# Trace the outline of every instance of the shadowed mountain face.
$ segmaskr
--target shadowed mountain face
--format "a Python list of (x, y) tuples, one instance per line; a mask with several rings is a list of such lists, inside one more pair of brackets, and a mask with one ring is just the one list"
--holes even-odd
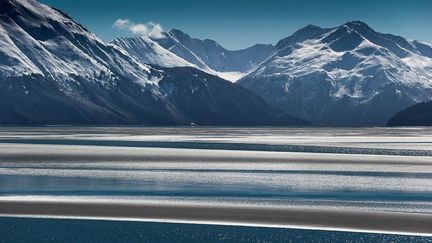
[[(323, 125), (350, 126), (383, 125), (396, 113), (414, 104), (432, 100), (432, 45), (405, 39), (399, 36), (378, 33), (363, 22), (352, 21), (335, 28), (324, 29), (310, 24), (274, 45), (257, 45), (237, 51), (226, 50), (213, 40), (198, 40), (176, 29), (164, 33), (164, 38), (152, 39), (146, 37), (120, 38), (108, 43), (101, 40), (67, 15), (57, 10), (32, 0), (2, 0), (0, 6), (0, 124), (125, 124), (186, 125), (193, 123), (200, 125), (299, 125), (305, 123), (288, 114)], [(216, 76), (224, 77), (233, 81), (243, 76), (235, 85)]]
[(431, 102), (427, 102), (414, 105), (404, 110), (399, 112), (388, 121), (387, 125), (390, 126), (432, 126), (432, 100)]
[[(243, 88), (229, 82), (190, 67), (169, 68), (147, 65), (145, 60), (129, 54), (122, 48), (102, 41), (64, 13), (32, 0), (2, 0), (0, 6), (0, 124), (141, 124), (164, 125), (187, 125), (194, 123), (201, 125), (268, 125), (297, 124), (302, 122), (292, 117), (276, 111), (260, 98)], [(165, 54), (168, 61), (184, 61), (148, 40), (149, 48), (157, 51), (147, 58)]]
[(273, 106), (302, 118), (310, 120), (318, 124), (355, 126), (360, 125), (385, 125), (388, 119), (397, 112), (413, 104), (432, 99), (432, 72), (431, 45), (414, 41), (409, 41), (401, 37), (388, 34), (383, 34), (376, 32), (366, 24), (358, 21), (352, 21), (336, 28), (324, 29), (311, 25), (299, 30), (292, 35), (278, 42), (274, 54), (255, 68), (255, 70), (237, 82), (262, 97)]
[(215, 125), (305, 125), (309, 123), (275, 110), (263, 100), (243, 87), (193, 68), (169, 68), (171, 69), (164, 69), (165, 76), (159, 83), (162, 92), (170, 103), (176, 104), (176, 107), (181, 110), (183, 114), (196, 124)]
[(78, 76), (73, 77), (73, 84), (68, 85), (67, 93), (63, 92), (64, 86), (59, 85), (55, 80), (38, 75), (32, 75), (7, 78), (0, 83), (0, 124), (68, 124), (137, 125), (145, 124), (158, 125), (188, 125), (192, 123), (204, 125), (304, 125), (306, 122), (273, 110), (267, 103), (249, 91), (241, 87), (193, 68), (165, 68), (157, 88), (151, 89), (144, 88), (140, 85), (124, 79), (119, 79), (115, 81), (108, 87), (96, 82), (91, 82)]

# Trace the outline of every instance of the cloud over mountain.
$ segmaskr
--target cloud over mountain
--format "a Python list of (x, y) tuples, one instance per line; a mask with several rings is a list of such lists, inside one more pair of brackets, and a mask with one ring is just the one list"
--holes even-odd
[(157, 39), (165, 37), (164, 36), (164, 31), (162, 27), (159, 23), (150, 22), (144, 23), (136, 23), (128, 19), (117, 19), (112, 26), (119, 29), (126, 30), (136, 35), (141, 36), (149, 37)]

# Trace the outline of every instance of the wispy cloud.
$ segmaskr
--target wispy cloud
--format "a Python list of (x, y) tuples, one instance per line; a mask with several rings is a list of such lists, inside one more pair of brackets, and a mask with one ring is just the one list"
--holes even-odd
[(127, 28), (131, 23), (129, 19), (118, 19), (114, 22), (113, 27), (122, 28), (120, 29)]
[(145, 36), (158, 39), (159, 38), (164, 38), (164, 31), (161, 25), (157, 23), (152, 22), (144, 23), (135, 23), (131, 21), (128, 19), (117, 19), (114, 23), (112, 27), (130, 31), (134, 34), (141, 36)]

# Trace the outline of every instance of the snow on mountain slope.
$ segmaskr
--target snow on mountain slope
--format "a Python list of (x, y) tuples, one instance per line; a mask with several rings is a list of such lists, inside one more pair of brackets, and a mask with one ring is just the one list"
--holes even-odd
[(203, 40), (193, 38), (181, 31), (176, 29), (174, 29), (164, 33), (165, 38), (158, 38), (153, 40), (168, 50), (189, 62), (194, 64), (199, 68), (209, 73), (214, 74), (231, 81), (235, 81), (255, 68), (260, 63), (270, 56), (274, 49), (274, 46), (268, 45), (258, 44), (242, 50), (228, 50), (219, 45), (216, 41), (207, 39)]
[(258, 96), (242, 87), (191, 67), (180, 67), (170, 68), (148, 65), (142, 61), (154, 57), (165, 64), (182, 65), (188, 63), (161, 48), (156, 44), (147, 39), (142, 48), (151, 47), (148, 56), (134, 56), (116, 45), (105, 43), (64, 13), (32, 0), (0, 0), (0, 124), (72, 124), (133, 125), (149, 124), (156, 125), (188, 125), (192, 123), (200, 125), (277, 125), (304, 124), (304, 122), (274, 109)]
[(105, 43), (64, 13), (33, 0), (1, 0), (0, 5), (0, 72), (0, 123), (21, 124), (140, 124), (150, 123), (173, 124), (187, 120), (174, 107), (163, 100), (163, 96), (158, 89), (157, 83), (163, 78), (161, 71), (139, 62), (128, 56), (124, 51), (113, 45)]
[(413, 41), (408, 41), (400, 37), (376, 32), (364, 23), (354, 20), (336, 28), (324, 29), (314, 26), (307, 26), (277, 44), (277, 51), (268, 59), (259, 65), (255, 70), (239, 81), (239, 83), (258, 94), (270, 103), (279, 108), (320, 124), (339, 125), (383, 125), (396, 112), (412, 104), (432, 99), (432, 59), (429, 52), (430, 45)]
[[(210, 74), (215, 75), (229, 81), (234, 82), (246, 74), (247, 73), (232, 71), (234, 72), (222, 72), (213, 70), (203, 62), (197, 59), (195, 60), (198, 66), (189, 62), (170, 51), (160, 46), (159, 44), (147, 37), (133, 37), (131, 38), (118, 38), (112, 41), (111, 43), (119, 47), (130, 56), (143, 63), (156, 65), (163, 67), (194, 67)], [(188, 52), (193, 57), (192, 60), (197, 57), (188, 49), (184, 49), (183, 52)], [(184, 47), (179, 44), (179, 48)]]
[(153, 64), (158, 66), (165, 67), (181, 67), (183, 66), (196, 67), (195, 65), (188, 62), (169, 51), (162, 47), (151, 39), (147, 37), (134, 37), (132, 38), (118, 38), (111, 42), (111, 43), (123, 49), (129, 55), (143, 63)]
[(101, 75), (112, 78), (118, 74), (129, 77), (138, 83), (144, 84), (155, 81), (149, 76), (150, 67), (134, 61), (114, 46), (105, 43), (60, 11), (38, 3), (32, 0), (1, 0), (0, 5), (0, 56), (0, 75), (6, 77), (12, 75), (38, 74), (55, 79), (60, 82), (65, 82), (73, 75), (92, 79)]
[(214, 71), (210, 72), (215, 74), (215, 75), (220, 77), (224, 79), (232, 82), (236, 82), (238, 80), (242, 77), (246, 75), (248, 73), (242, 72), (235, 72), (237, 71), (229, 72), (221, 72)]

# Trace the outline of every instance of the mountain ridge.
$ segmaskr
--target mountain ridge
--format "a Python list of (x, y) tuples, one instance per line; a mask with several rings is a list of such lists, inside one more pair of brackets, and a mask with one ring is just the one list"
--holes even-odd
[[(376, 32), (366, 24), (360, 21), (351, 21), (337, 27), (324, 29), (316, 26), (309, 25), (277, 43), (277, 51), (269, 58), (256, 67), (253, 71), (237, 82), (259, 95), (275, 107), (318, 124), (344, 126), (371, 125), (385, 125), (388, 119), (397, 112), (413, 104), (432, 99), (432, 59), (418, 51), (414, 41), (406, 41), (412, 50), (405, 49), (395, 42), (403, 43), (401, 37)], [(426, 51), (428, 46), (424, 43)]]
[[(432, 45), (390, 34), (379, 33), (362, 21), (350, 21), (334, 28), (322, 28), (315, 25), (307, 25), (273, 45), (257, 44), (241, 50), (227, 50), (215, 41), (208, 39), (200, 40), (174, 28), (164, 34), (165, 38), (134, 37), (117, 39), (109, 43), (103, 41), (65, 13), (32, 0), (0, 1), (0, 84), (2, 97), (0, 122), (49, 123), (63, 123), (77, 116), (76, 122), (91, 123), (113, 122), (118, 123), (183, 125), (193, 123), (204, 125), (261, 125), (306, 124), (301, 120), (310, 120), (316, 124), (342, 126), (383, 125), (396, 113), (414, 104), (432, 100)], [(243, 76), (235, 85), (216, 76), (235, 78)], [(57, 118), (49, 122), (40, 114), (52, 115)], [(25, 104), (33, 108), (26, 108), (17, 104)], [(294, 114), (298, 119), (287, 114)]]
[(109, 42), (123, 49), (129, 55), (133, 57), (141, 62), (145, 63), (152, 64), (163, 67), (181, 67), (183, 66), (196, 67), (197, 69), (196, 65), (190, 63), (181, 58), (165, 49), (158, 44), (147, 37), (121, 37)]
[(203, 70), (220, 76), (226, 73), (232, 73), (236, 72), (237, 76), (229, 81), (236, 81), (236, 78), (244, 75), (253, 69), (258, 64), (264, 60), (273, 52), (274, 45), (258, 44), (239, 50), (227, 50), (214, 40), (208, 39), (203, 40), (192, 37), (178, 29), (172, 29), (169, 31), (164, 33), (165, 38), (153, 38), (153, 40), (166, 49), (172, 52), (178, 56), (195, 65)]
[[(106, 43), (67, 15), (34, 0), (5, 0), (0, 2), (0, 90), (0, 124), (7, 124), (59, 125), (68, 124), (129, 125), (189, 125), (193, 123), (199, 125), (276, 125), (305, 124), (303, 121), (274, 109), (259, 97), (244, 88), (191, 67), (164, 67), (147, 64), (143, 60), (128, 54), (125, 50), (113, 44)], [(159, 50), (158, 54), (165, 53), (171, 61), (176, 58), (161, 49), (154, 43), (147, 40), (152, 46), (151, 50)]]

